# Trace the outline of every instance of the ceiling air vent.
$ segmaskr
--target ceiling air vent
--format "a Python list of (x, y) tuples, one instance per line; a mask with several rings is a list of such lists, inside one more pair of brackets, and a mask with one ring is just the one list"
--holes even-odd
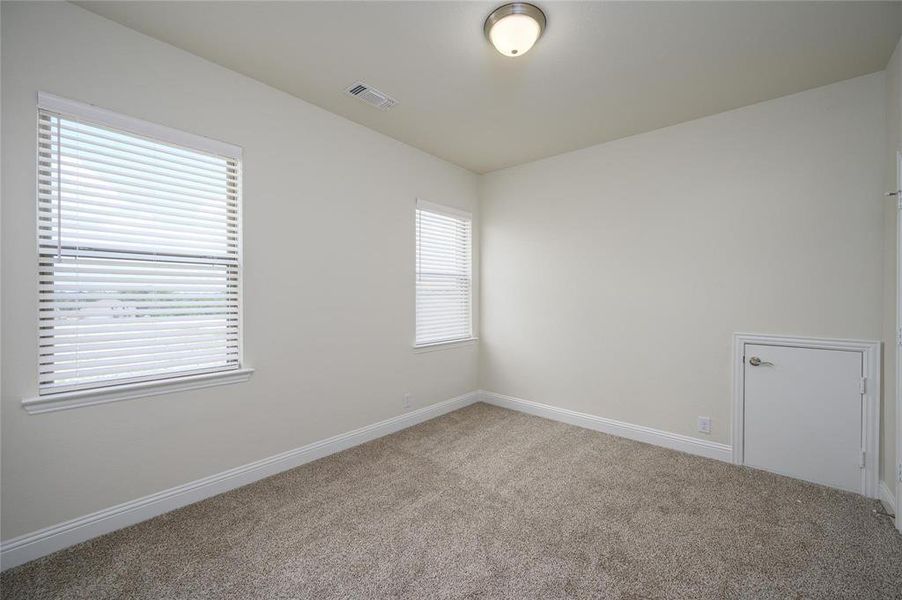
[(370, 105), (384, 111), (389, 109), (395, 105), (397, 101), (386, 94), (362, 82), (356, 82), (347, 89), (346, 93), (357, 98)]

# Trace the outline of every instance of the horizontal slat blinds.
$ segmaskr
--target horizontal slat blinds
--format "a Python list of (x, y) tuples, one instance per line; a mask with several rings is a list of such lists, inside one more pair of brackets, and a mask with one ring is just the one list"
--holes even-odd
[(416, 208), (416, 345), (426, 345), (465, 339), (472, 337), (471, 311), (471, 218), (465, 214), (439, 208), (420, 202)]
[(43, 394), (239, 368), (239, 160), (171, 144), (41, 108), (38, 121), (39, 363), (39, 391)]

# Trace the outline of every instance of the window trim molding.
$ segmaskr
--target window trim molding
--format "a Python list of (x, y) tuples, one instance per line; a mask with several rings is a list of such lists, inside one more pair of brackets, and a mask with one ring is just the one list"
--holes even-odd
[(118, 113), (95, 105), (64, 98), (38, 90), (37, 108), (56, 112), (72, 117), (79, 118), (105, 126), (148, 137), (156, 140), (222, 156), (240, 161), (242, 157), (242, 147), (185, 131)]
[(461, 346), (468, 346), (478, 343), (479, 338), (473, 335), (470, 336), (470, 337), (416, 345), (412, 346), (415, 353), (420, 353), (446, 349)]
[[(237, 262), (239, 275), (237, 292), (238, 302), (238, 368), (190, 375), (177, 375), (173, 377), (61, 392), (39, 393), (21, 400), (22, 407), (30, 414), (37, 414), (137, 398), (248, 381), (254, 372), (254, 368), (246, 367), (244, 325), (244, 203), (243, 148), (239, 146), (123, 114), (91, 104), (65, 98), (38, 90), (35, 111), (36, 116), (42, 109), (91, 122), (95, 124), (150, 138), (160, 142), (218, 155), (237, 162), (238, 186), (237, 213), (238, 217)], [(35, 257), (40, 261), (40, 243), (35, 238)], [(37, 177), (38, 166), (36, 151), (35, 172)], [(39, 274), (35, 270), (35, 281)]]
[(39, 414), (139, 398), (244, 382), (248, 381), (255, 371), (251, 368), (243, 367), (237, 369), (126, 384), (91, 389), (40, 395), (23, 399), (20, 404), (30, 414)]
[(412, 348), (415, 353), (427, 352), (468, 345), (478, 342), (479, 338), (476, 326), (476, 291), (474, 282), (476, 278), (476, 255), (475, 220), (473, 212), (446, 205), (426, 201), (420, 197), (416, 197), (414, 204), (414, 237), (416, 238), (417, 211), (423, 209), (427, 211), (446, 215), (451, 217), (468, 219), (470, 223), (470, 272), (469, 317), (470, 325), (467, 337), (450, 340), (444, 340), (417, 344), (417, 279), (418, 275), (416, 258), (418, 250), (414, 242), (414, 317), (413, 322), (414, 326)]

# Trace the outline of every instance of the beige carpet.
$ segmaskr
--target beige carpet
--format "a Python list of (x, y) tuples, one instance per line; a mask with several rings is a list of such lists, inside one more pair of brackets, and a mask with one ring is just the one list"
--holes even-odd
[(886, 519), (872, 514), (877, 502), (794, 480), (678, 453), (481, 404), (477, 404), (399, 433), (63, 551), (2, 574), (2, 600), (25, 599), (233, 598), (237, 599), (416, 598), (668, 598), (902, 598), (902, 539)]

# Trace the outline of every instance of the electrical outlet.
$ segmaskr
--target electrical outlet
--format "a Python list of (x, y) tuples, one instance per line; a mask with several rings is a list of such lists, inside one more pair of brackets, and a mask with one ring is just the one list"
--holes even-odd
[(711, 434), (711, 421), (710, 417), (699, 416), (698, 418), (697, 427), (699, 432), (707, 434)]
[(405, 393), (403, 399), (402, 403), (403, 407), (408, 409), (412, 407), (413, 401), (413, 397), (411, 393)]

